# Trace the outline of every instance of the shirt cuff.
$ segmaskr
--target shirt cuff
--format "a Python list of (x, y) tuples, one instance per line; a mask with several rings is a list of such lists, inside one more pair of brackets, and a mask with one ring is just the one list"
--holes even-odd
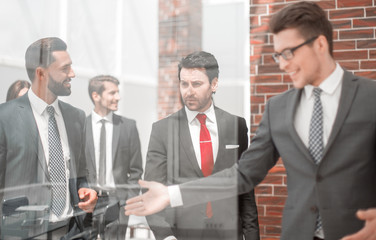
[(163, 239), (164, 240), (176, 240), (177, 238), (173, 236), (169, 236)]
[(172, 186), (168, 186), (168, 191), (170, 199), (170, 206), (173, 207), (178, 207), (183, 205), (183, 202), (179, 185), (170, 185)]

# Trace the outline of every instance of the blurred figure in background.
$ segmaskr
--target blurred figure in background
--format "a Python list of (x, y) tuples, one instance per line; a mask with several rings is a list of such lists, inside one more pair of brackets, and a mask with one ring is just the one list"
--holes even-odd
[(10, 86), (7, 92), (6, 101), (7, 102), (14, 99), (24, 95), (29, 89), (31, 85), (30, 82), (29, 82), (25, 80), (17, 80)]

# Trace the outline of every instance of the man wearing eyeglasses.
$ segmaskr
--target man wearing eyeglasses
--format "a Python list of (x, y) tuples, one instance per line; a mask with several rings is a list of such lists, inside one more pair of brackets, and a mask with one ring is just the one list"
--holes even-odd
[[(373, 105), (376, 101), (376, 82), (356, 76), (342, 69), (333, 59), (332, 27), (324, 12), (317, 4), (302, 1), (286, 7), (273, 16), (270, 22), (270, 29), (274, 37), (274, 59), (279, 65), (280, 69), (286, 72), (291, 78), (294, 88), (270, 99), (265, 107), (263, 118), (249, 148), (242, 156), (238, 165), (201, 180), (167, 188), (154, 182), (140, 182), (143, 187), (150, 188), (146, 194), (128, 201), (127, 213), (142, 215), (157, 211), (169, 205), (173, 207), (177, 205), (189, 206), (203, 200), (223, 198), (231, 194), (225, 181), (219, 182), (224, 190), (219, 193), (217, 178), (223, 176), (238, 174), (238, 193), (246, 192), (257, 186), (281, 156), (286, 168), (288, 184), (288, 196), (284, 209), (281, 239), (333, 240), (376, 239), (376, 109)], [(175, 199), (175, 193), (181, 194), (181, 198)]]

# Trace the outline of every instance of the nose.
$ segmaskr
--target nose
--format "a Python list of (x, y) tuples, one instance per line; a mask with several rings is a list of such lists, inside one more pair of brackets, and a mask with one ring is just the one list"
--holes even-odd
[(286, 60), (281, 56), (279, 56), (279, 68), (283, 71), (287, 70), (286, 69), (287, 64), (288, 66), (288, 60)]
[(70, 68), (70, 71), (68, 76), (70, 77), (68, 78), (74, 78), (75, 77), (75, 73), (73, 69), (74, 68)]
[(119, 92), (115, 94), (115, 99), (118, 101), (121, 99)]

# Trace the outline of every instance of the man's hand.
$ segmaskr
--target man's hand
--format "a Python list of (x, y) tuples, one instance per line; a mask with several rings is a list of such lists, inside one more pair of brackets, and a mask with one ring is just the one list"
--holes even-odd
[(376, 208), (371, 208), (373, 209), (363, 210), (359, 210), (357, 213), (357, 217), (360, 219), (365, 221), (365, 225), (361, 230), (354, 234), (342, 238), (342, 240), (376, 240)]
[(97, 193), (95, 190), (87, 188), (81, 188), (78, 190), (79, 198), (83, 201), (78, 203), (78, 207), (84, 211), (88, 213), (89, 213), (93, 212), (98, 199), (97, 194)]
[(149, 189), (147, 192), (139, 196), (126, 200), (125, 213), (126, 215), (130, 215), (145, 216), (157, 213), (165, 208), (170, 205), (170, 200), (168, 190), (168, 188), (162, 184), (157, 182), (151, 182), (147, 181), (139, 180), (139, 183), (141, 187)]

